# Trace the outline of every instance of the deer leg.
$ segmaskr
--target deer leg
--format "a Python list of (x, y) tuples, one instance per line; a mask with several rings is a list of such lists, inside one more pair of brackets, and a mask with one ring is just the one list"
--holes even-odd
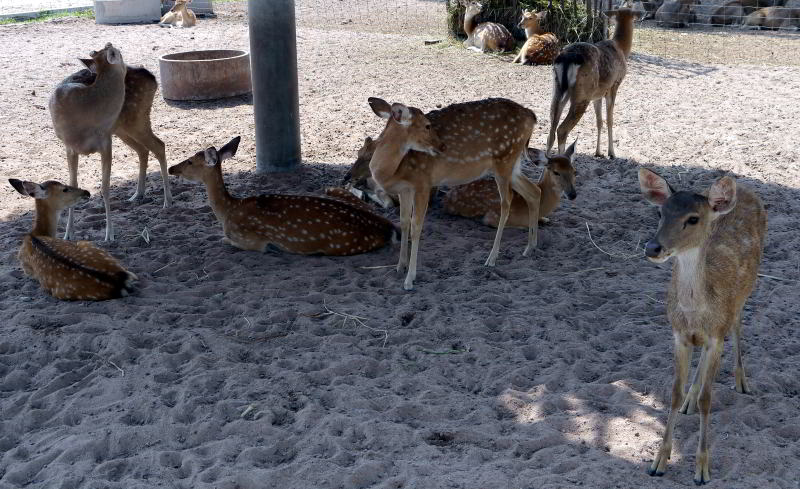
[(508, 178), (501, 176), (496, 171), (495, 176), (495, 180), (499, 190), (500, 198), (501, 213), (497, 228), (496, 234), (491, 252), (485, 263), (486, 266), (495, 266), (496, 260), (499, 253), (499, 247), (504, 227), (509, 215), (511, 203), (511, 191)]
[(707, 358), (707, 350), (705, 346), (701, 350), (701, 355), (696, 368), (694, 377), (688, 393), (685, 398), (684, 402), (679, 411), (681, 414), (691, 415), (695, 412), (697, 405), (697, 401), (700, 388), (701, 378), (701, 373), (705, 368), (704, 364)]
[[(71, 149), (67, 149), (67, 158), (69, 174), (69, 181), (71, 186), (76, 187), (78, 186), (78, 182), (77, 177), (79, 154)], [(74, 220), (73, 207), (69, 207), (65, 234), (64, 237), (65, 240), (70, 240), (74, 238)]]
[(595, 157), (602, 157), (603, 155), (600, 148), (601, 140), (601, 135), (603, 122), (602, 115), (602, 99), (598, 99), (593, 101), (595, 113), (597, 130), (596, 147)]
[[(614, 86), (611, 90), (609, 94), (606, 98), (606, 115), (608, 135), (608, 154), (609, 158), (615, 158), (613, 134), (613, 113), (618, 86)], [(598, 143), (599, 141), (599, 133), (598, 135)]]
[(742, 358), (741, 331), (741, 315), (737, 315), (734, 325), (732, 338), (735, 358), (735, 387), (737, 392), (747, 394), (751, 392), (747, 382)]
[(565, 150), (565, 145), (567, 137), (580, 120), (588, 107), (590, 101), (583, 101), (577, 102), (573, 100), (570, 105), (569, 110), (565, 119), (559, 126), (557, 130), (559, 154), (563, 154)]
[(105, 241), (114, 241), (114, 233), (113, 224), (111, 220), (110, 193), (110, 178), (112, 158), (112, 148), (110, 136), (101, 150), (102, 177), (101, 192), (103, 197), (106, 214), (106, 230)]
[(124, 143), (136, 152), (139, 160), (139, 169), (136, 192), (127, 200), (132, 201), (140, 201), (144, 198), (146, 183), (146, 172), (148, 163), (149, 153), (148, 149), (140, 142), (131, 136), (118, 134), (117, 135)]
[(682, 338), (676, 336), (674, 348), (675, 368), (675, 374), (671, 398), (671, 405), (660, 449), (652, 463), (648, 471), (649, 475), (654, 476), (662, 476), (666, 469), (667, 460), (670, 458), (672, 445), (673, 431), (677, 419), (678, 409), (682, 404), (684, 392), (684, 386), (688, 377), (689, 363), (691, 355), (691, 345)]
[(164, 195), (164, 209), (172, 205), (172, 197), (165, 150), (165, 145), (162, 140), (150, 131), (148, 131), (149, 135), (144, 139), (144, 143), (147, 147), (155, 156), (159, 162), (162, 179)]
[(700, 437), (696, 454), (696, 463), (694, 479), (695, 485), (701, 485), (707, 483), (711, 480), (709, 466), (710, 468), (710, 453), (708, 445), (708, 431), (710, 419), (710, 413), (713, 382), (720, 364), (724, 342), (720, 339), (711, 339), (708, 345), (707, 357), (704, 367), (701, 391), (698, 400), (698, 406), (701, 416)]
[(404, 284), (404, 290), (413, 290), (413, 282), (416, 276), (416, 270), (419, 242), (426, 212), (429, 200), (430, 189), (425, 189), (425, 191), (419, 191), (414, 194), (414, 204), (413, 215), (411, 225), (411, 252), (408, 272)]
[(511, 184), (513, 189), (526, 201), (528, 208), (529, 228), (528, 242), (522, 256), (530, 256), (537, 246), (538, 240), (538, 229), (541, 195), (541, 191), (539, 187), (532, 182), (525, 176), (521, 174), (515, 174), (512, 178)]
[(568, 99), (568, 92), (561, 92), (557, 82), (554, 79), (553, 96), (550, 111), (550, 129), (547, 144), (546, 154), (550, 154), (553, 145), (555, 141), (558, 124)]
[(400, 254), (397, 269), (398, 273), (402, 272), (407, 268), (408, 262), (408, 247), (414, 196), (413, 191), (403, 191), (399, 193), (400, 207), (401, 235), (401, 241)]

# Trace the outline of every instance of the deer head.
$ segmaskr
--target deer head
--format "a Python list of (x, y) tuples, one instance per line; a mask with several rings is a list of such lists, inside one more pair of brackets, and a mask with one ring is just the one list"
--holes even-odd
[(577, 196), (575, 185), (577, 171), (574, 166), (577, 138), (567, 149), (564, 154), (559, 154), (550, 156), (544, 151), (533, 148), (528, 148), (529, 157), (536, 165), (544, 164), (554, 182), (555, 186), (570, 200), (574, 200)]
[(544, 18), (546, 12), (536, 12), (525, 10), (523, 10), (522, 17), (519, 23), (518, 22), (518, 27), (522, 29), (532, 29), (536, 32), (539, 28), (540, 24)]
[(241, 138), (238, 135), (218, 150), (212, 146), (203, 151), (199, 151), (189, 158), (169, 168), (169, 174), (182, 177), (195, 182), (204, 182), (206, 178), (215, 174), (221, 171), (220, 166), (221, 161), (233, 157), (236, 153)]
[(409, 149), (427, 153), (433, 156), (438, 156), (447, 149), (439, 136), (432, 127), (427, 117), (418, 108), (408, 107), (399, 103), (395, 103), (390, 106), (386, 101), (371, 96), (368, 101), (374, 113), (380, 117), (387, 120), (387, 124), (380, 138), (387, 138), (397, 142), (401, 142)]
[(90, 195), (88, 191), (79, 188), (66, 185), (56, 181), (47, 181), (41, 184), (29, 181), (24, 181), (16, 179), (9, 179), (9, 183), (21, 194), (39, 200), (46, 201), (53, 210), (59, 210), (73, 206), (89, 199)]
[(362, 146), (358, 151), (356, 160), (344, 176), (342, 183), (344, 185), (351, 182), (355, 185), (359, 185), (371, 176), (369, 164), (374, 153), (376, 142), (370, 137), (366, 137)]

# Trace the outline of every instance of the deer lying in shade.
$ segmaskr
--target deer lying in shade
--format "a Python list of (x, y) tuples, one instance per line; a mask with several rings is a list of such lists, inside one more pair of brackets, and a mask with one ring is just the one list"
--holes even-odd
[(237, 136), (219, 150), (213, 147), (198, 152), (188, 159), (169, 168), (169, 174), (183, 177), (188, 180), (205, 184), (211, 206), (216, 217), (222, 225), (226, 242), (243, 250), (266, 251), (270, 244), (287, 252), (301, 254), (350, 255), (368, 252), (382, 247), (397, 237), (394, 225), (388, 220), (360, 206), (353, 205), (340, 199), (300, 195), (270, 194), (240, 199), (230, 195), (225, 186), (220, 162), (235, 155), (240, 140)]
[(55, 238), (58, 221), (63, 209), (89, 199), (89, 191), (75, 187), (67, 186), (55, 181), (48, 181), (41, 184), (9, 178), (9, 182), (20, 194), (35, 198), (36, 214), (32, 231), (25, 236), (18, 255), (24, 272), (38, 281), (43, 289), (58, 299), (71, 300), (104, 300), (127, 296), (132, 289), (137, 276), (128, 271), (109, 253), (86, 242), (73, 242)]

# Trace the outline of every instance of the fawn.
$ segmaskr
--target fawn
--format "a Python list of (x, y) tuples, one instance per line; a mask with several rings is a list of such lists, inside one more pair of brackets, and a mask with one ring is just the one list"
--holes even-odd
[(240, 140), (238, 136), (218, 150), (212, 146), (169, 168), (169, 174), (183, 177), (191, 181), (204, 183), (213, 212), (222, 225), (227, 243), (244, 250), (266, 251), (269, 245), (273, 245), (285, 251), (299, 254), (350, 255), (368, 252), (384, 246), (396, 237), (396, 229), (390, 221), (369, 211), (363, 207), (353, 205), (340, 199), (313, 196), (270, 194), (240, 199), (230, 195), (225, 186), (220, 162), (235, 155)]
[[(501, 215), (492, 249), (485, 265), (495, 266), (502, 234), (509, 213), (511, 188), (517, 191), (532, 210), (539, 206), (540, 189), (520, 172), (521, 161), (527, 157), (527, 147), (537, 120), (534, 112), (508, 99), (492, 99), (456, 104), (425, 114), (418, 109), (397, 103), (390, 105), (382, 99), (370, 98), (369, 103), (374, 113), (387, 121), (379, 138), (369, 166), (373, 178), (387, 193), (399, 195), (402, 236), (398, 272), (409, 266), (403, 288), (411, 290), (415, 279), (419, 241), (432, 187), (442, 185), (460, 185), (477, 179), (490, 171), (494, 174), (501, 200)], [(528, 243), (523, 254), (529, 257), (535, 247), (538, 222), (534, 217), (529, 222)], [(411, 241), (410, 258), (408, 252), (409, 234)]]
[[(643, 168), (639, 170), (639, 186), (646, 199), (660, 209), (661, 216), (657, 233), (645, 246), (646, 257), (659, 264), (675, 257), (667, 298), (667, 314), (673, 330), (675, 370), (670, 409), (661, 447), (649, 470), (650, 475), (663, 476), (671, 453), (673, 432), (678, 412), (690, 414), (699, 408), (701, 419), (694, 482), (699, 485), (710, 481), (709, 425), (713, 382), (720, 364), (725, 336), (732, 331), (735, 362), (735, 388), (740, 393), (749, 393), (743, 364), (740, 338), (742, 309), (756, 282), (767, 231), (767, 214), (759, 197), (749, 189), (737, 185), (734, 179), (727, 176), (717, 180), (703, 195), (687, 191), (675, 191), (664, 179), (652, 171)], [(684, 396), (684, 386), (687, 381), (693, 345), (703, 348), (689, 393)]]
[(192, 0), (176, 0), (172, 8), (160, 20), (159, 25), (163, 27), (192, 27), (196, 25), (196, 14), (187, 6)]
[(24, 236), (18, 256), (25, 273), (36, 279), (45, 290), (56, 298), (66, 300), (103, 300), (127, 296), (132, 289), (137, 276), (124, 269), (116, 259), (107, 252), (86, 242), (71, 242), (55, 238), (59, 217), (63, 209), (87, 200), (90, 195), (88, 191), (49, 180), (41, 184), (9, 178), (9, 182), (20, 194), (35, 198), (36, 213), (32, 231)]
[(464, 44), (469, 49), (481, 52), (509, 51), (514, 49), (515, 45), (514, 38), (506, 27), (501, 24), (490, 22), (485, 22), (478, 24), (475, 19), (483, 10), (483, 5), (477, 1), (473, 0), (459, 0), (459, 4), (465, 7), (464, 26), (464, 30), (468, 37)]
[(512, 63), (531, 64), (552, 64), (554, 60), (559, 53), (559, 42), (555, 35), (551, 33), (544, 33), (540, 26), (541, 20), (547, 12), (534, 12), (523, 10), (522, 18), (518, 26), (526, 31), (527, 40)]
[[(528, 148), (529, 157), (536, 164), (544, 164), (545, 166), (537, 186), (541, 192), (539, 204), (536, 210), (537, 218), (540, 223), (549, 223), (548, 215), (553, 212), (560, 202), (561, 196), (565, 195), (571, 200), (576, 199), (575, 182), (577, 172), (574, 167), (576, 141), (568, 147), (564, 155), (548, 156), (544, 151)], [(481, 179), (452, 189), (445, 195), (443, 203), (445, 212), (469, 218), (481, 217), (483, 224), (494, 227), (498, 226), (500, 215), (500, 203), (495, 182), (491, 180)], [(506, 227), (528, 228), (529, 223), (529, 209), (524, 199), (512, 190), (511, 207)]]

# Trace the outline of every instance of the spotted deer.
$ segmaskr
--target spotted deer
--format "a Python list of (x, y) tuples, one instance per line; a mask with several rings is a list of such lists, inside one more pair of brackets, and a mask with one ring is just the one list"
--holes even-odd
[(483, 10), (483, 5), (477, 1), (471, 0), (459, 0), (459, 4), (465, 7), (464, 30), (467, 35), (467, 39), (464, 43), (466, 48), (480, 52), (500, 52), (513, 50), (515, 46), (515, 42), (513, 37), (507, 28), (501, 24), (490, 22), (477, 23), (476, 18)]
[(525, 29), (527, 40), (512, 63), (530, 64), (534, 65), (541, 64), (552, 64), (554, 60), (559, 53), (559, 42), (554, 34), (544, 32), (541, 26), (541, 21), (546, 12), (535, 12), (524, 10), (518, 27)]
[(387, 194), (380, 186), (376, 184), (371, 175), (369, 165), (374, 152), (376, 143), (371, 137), (366, 137), (362, 146), (358, 151), (356, 160), (347, 172), (341, 183), (355, 195), (372, 201), (386, 209), (393, 207), (397, 205), (397, 197)]
[[(631, 51), (635, 19), (640, 18), (643, 13), (628, 7), (605, 11), (607, 16), (616, 18), (617, 26), (613, 38), (593, 44), (582, 42), (567, 45), (556, 58), (553, 65), (554, 84), (550, 110), (550, 129), (547, 144), (547, 153), (551, 152), (557, 133), (558, 137), (558, 153), (563, 153), (569, 134), (582, 117), (590, 102), (594, 104), (597, 129), (597, 140), (595, 156), (602, 156), (600, 145), (602, 126), (602, 99), (606, 100), (606, 114), (608, 133), (608, 156), (615, 159), (613, 136), (613, 112), (618, 89), (627, 74), (627, 59)], [(570, 106), (566, 116), (559, 126), (559, 120), (568, 101)]]
[(160, 20), (159, 25), (166, 27), (181, 27), (186, 28), (196, 26), (196, 15), (192, 10), (188, 8), (188, 4), (193, 0), (176, 0), (172, 8)]
[(41, 184), (9, 178), (9, 182), (20, 194), (35, 198), (36, 213), (32, 231), (24, 236), (18, 256), (25, 273), (38, 281), (41, 287), (57, 299), (68, 300), (105, 300), (127, 296), (132, 290), (136, 275), (128, 271), (109, 253), (86, 242), (71, 242), (55, 238), (59, 218), (63, 209), (87, 200), (90, 196), (88, 191), (53, 181), (48, 181)]
[[(646, 199), (660, 209), (660, 222), (655, 236), (645, 244), (645, 254), (650, 261), (660, 263), (675, 257), (667, 297), (667, 315), (673, 329), (675, 370), (669, 415), (660, 448), (649, 470), (649, 475), (662, 476), (671, 453), (673, 432), (678, 412), (692, 414), (697, 407), (701, 416), (699, 441), (696, 454), (694, 482), (699, 485), (710, 482), (709, 425), (713, 382), (719, 368), (726, 334), (732, 333), (735, 362), (735, 389), (742, 394), (750, 392), (746, 379), (741, 350), (741, 317), (744, 304), (754, 288), (767, 232), (767, 214), (758, 196), (728, 176), (719, 179), (703, 194), (686, 191), (675, 191), (662, 177), (642, 167), (639, 171), (640, 188)], [(684, 395), (684, 386), (687, 381), (693, 346), (703, 347), (689, 393)]]
[[(577, 173), (574, 167), (576, 140), (563, 155), (548, 156), (544, 151), (528, 148), (529, 157), (534, 163), (546, 165), (536, 186), (540, 189), (540, 199), (535, 211), (537, 220), (541, 223), (549, 222), (548, 217), (559, 204), (563, 194), (571, 200), (576, 199), (575, 180)], [(496, 184), (493, 180), (482, 179), (451, 189), (445, 196), (443, 202), (445, 213), (471, 218), (480, 217), (485, 225), (497, 227), (500, 219), (500, 203)], [(510, 212), (505, 226), (520, 228), (529, 228), (530, 211), (526, 202), (516, 191), (512, 191)]]
[(270, 194), (240, 199), (229, 194), (224, 183), (221, 162), (235, 155), (241, 138), (237, 137), (218, 150), (212, 146), (171, 167), (168, 173), (205, 185), (212, 210), (223, 228), (226, 242), (242, 250), (266, 251), (270, 245), (291, 253), (308, 255), (315, 254), (342, 256), (368, 252), (383, 247), (396, 237), (396, 230), (390, 221), (360, 206), (356, 206), (339, 199), (314, 196)]
[[(520, 172), (520, 165), (527, 156), (527, 147), (537, 120), (532, 111), (510, 100), (497, 98), (457, 104), (424, 114), (419, 109), (398, 103), (391, 105), (379, 98), (369, 98), (369, 103), (374, 113), (387, 121), (379, 138), (369, 166), (373, 178), (387, 193), (399, 195), (401, 228), (402, 232), (400, 256), (397, 267), (398, 273), (409, 267), (403, 286), (407, 290), (412, 289), (415, 277), (419, 242), (431, 188), (442, 185), (459, 185), (473, 181), (490, 172), (494, 174), (501, 200), (501, 215), (492, 249), (485, 265), (494, 266), (497, 258), (502, 232), (509, 214), (512, 188), (520, 194), (531, 209), (537, 209), (540, 197), (540, 189)], [(533, 217), (529, 222), (528, 242), (523, 255), (529, 257), (537, 243), (537, 220)], [(411, 242), (410, 258), (408, 251), (409, 237)]]

